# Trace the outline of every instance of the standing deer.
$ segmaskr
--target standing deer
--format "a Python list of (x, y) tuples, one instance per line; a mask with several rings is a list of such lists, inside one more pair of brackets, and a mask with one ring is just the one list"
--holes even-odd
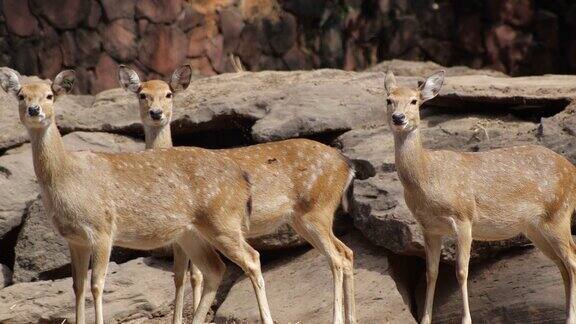
[[(317, 142), (303, 139), (293, 139), (282, 141), (255, 145), (241, 148), (218, 150), (218, 155), (234, 161), (249, 175), (251, 182), (252, 211), (249, 230), (245, 234), (248, 238), (271, 233), (280, 225), (287, 223), (300, 235), (327, 257), (333, 274), (334, 286), (333, 323), (343, 323), (343, 312), (347, 323), (356, 323), (353, 276), (353, 252), (333, 234), (332, 227), (334, 213), (341, 204), (346, 210), (348, 205), (346, 193), (354, 177), (354, 171), (349, 162), (335, 149)], [(172, 93), (182, 89), (183, 84), (188, 85), (190, 78), (190, 67), (184, 66), (176, 70), (169, 85), (163, 81), (155, 80), (141, 82), (136, 72), (122, 65), (119, 70), (119, 79), (123, 88), (138, 95), (141, 120), (145, 130), (147, 148), (171, 147), (170, 120), (172, 115), (173, 101)], [(185, 254), (179, 253), (176, 248), (174, 264), (177, 292), (176, 297), (175, 318), (180, 315), (183, 295), (180, 291), (188, 262)], [(194, 290), (198, 289), (198, 277), (192, 280)], [(197, 272), (192, 265), (191, 271), (193, 279)]]
[(21, 84), (15, 71), (4, 67), (0, 72), (0, 82), (3, 89), (18, 98), (20, 120), (27, 129), (31, 140), (34, 169), (40, 186), (43, 203), (58, 231), (68, 241), (72, 262), (73, 287), (76, 297), (76, 323), (85, 323), (84, 291), (90, 256), (92, 260), (91, 290), (94, 300), (96, 323), (103, 324), (102, 297), (105, 277), (111, 249), (113, 245), (136, 249), (153, 249), (176, 243), (204, 273), (204, 290), (192, 323), (203, 323), (225, 270), (225, 266), (216, 251), (217, 249), (240, 266), (252, 281), (257, 297), (262, 321), (267, 324), (273, 324), (266, 298), (264, 283), (260, 268), (259, 254), (245, 242), (244, 233), (249, 229), (251, 204), (250, 185), (246, 174), (231, 159), (209, 150), (197, 148), (179, 148), (120, 154), (66, 151), (55, 121), (54, 100), (72, 89), (75, 78), (74, 71), (68, 70), (59, 73), (52, 84), (41, 82)]
[(431, 323), (433, 301), (440, 257), (442, 235), (455, 234), (458, 244), (456, 273), (463, 300), (463, 314), (462, 323), (471, 323), (467, 284), (468, 269), (472, 239), (487, 240), (500, 240), (510, 238), (523, 233), (546, 255), (554, 261), (560, 270), (564, 283), (567, 302), (567, 322), (576, 323), (576, 247), (571, 236), (571, 217), (576, 207), (576, 167), (563, 157), (548, 149), (538, 146), (520, 146), (473, 153), (462, 153), (442, 150), (432, 151), (424, 148), (421, 141), (419, 108), (422, 103), (435, 97), (440, 91), (444, 78), (444, 71), (430, 75), (418, 88), (399, 87), (392, 72), (387, 73), (385, 83), (387, 95), (387, 118), (394, 135), (396, 168), (404, 189), (405, 200), (412, 213), (421, 225), (424, 233), (427, 267), (427, 286), (425, 307), (421, 323)]

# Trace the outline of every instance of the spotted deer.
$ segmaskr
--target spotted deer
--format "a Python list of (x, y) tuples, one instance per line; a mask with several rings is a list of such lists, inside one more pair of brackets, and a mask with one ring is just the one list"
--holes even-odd
[[(354, 296), (353, 269), (353, 252), (332, 233), (333, 215), (341, 204), (347, 210), (347, 191), (354, 177), (354, 171), (349, 161), (335, 149), (314, 141), (303, 139), (293, 139), (238, 148), (218, 150), (218, 155), (231, 160), (238, 164), (250, 177), (251, 185), (252, 210), (249, 229), (244, 235), (249, 238), (271, 233), (282, 224), (288, 223), (295, 231), (327, 257), (333, 274), (334, 286), (333, 323), (342, 323), (344, 314), (347, 323), (356, 323)], [(119, 79), (122, 87), (138, 96), (141, 121), (144, 126), (147, 148), (171, 147), (170, 121), (174, 104), (172, 94), (182, 89), (176, 86), (189, 83), (190, 68), (185, 66), (176, 70), (169, 84), (158, 80), (142, 82), (136, 72), (122, 65), (119, 70)], [(176, 248), (175, 253), (176, 289), (180, 289), (188, 261), (185, 254), (177, 252)], [(177, 292), (176, 305), (182, 305), (182, 293)], [(191, 283), (196, 291), (201, 280), (194, 278)], [(197, 273), (192, 265), (191, 271), (193, 279)], [(180, 312), (183, 307), (179, 306), (175, 309)]]
[(567, 322), (576, 323), (576, 247), (571, 236), (571, 217), (576, 207), (576, 167), (562, 156), (541, 146), (518, 146), (473, 153), (463, 153), (444, 150), (431, 151), (423, 147), (420, 132), (420, 120), (419, 109), (422, 103), (435, 97), (443, 85), (444, 71), (430, 75), (420, 86), (414, 88), (398, 86), (393, 73), (388, 72), (385, 81), (387, 96), (387, 119), (394, 136), (396, 169), (404, 189), (405, 200), (410, 210), (422, 227), (424, 234), (427, 265), (427, 285), (425, 305), (421, 323), (431, 323), (433, 301), (440, 257), (442, 236), (454, 233), (457, 239), (456, 273), (463, 300), (463, 312), (462, 323), (471, 323), (467, 284), (468, 268), (472, 239), (489, 241), (507, 239), (523, 233), (547, 256), (554, 261), (560, 270), (564, 283), (567, 302)]
[(56, 124), (54, 105), (58, 98), (72, 89), (75, 78), (74, 71), (68, 70), (59, 73), (52, 84), (41, 82), (21, 84), (15, 71), (3, 67), (0, 71), (0, 82), (3, 89), (18, 99), (20, 120), (30, 136), (34, 169), (40, 186), (43, 203), (57, 230), (68, 242), (71, 253), (73, 285), (76, 297), (76, 323), (85, 323), (84, 289), (90, 258), (92, 262), (91, 290), (94, 300), (96, 323), (103, 324), (102, 295), (110, 252), (113, 245), (136, 249), (153, 249), (176, 243), (204, 274), (204, 289), (192, 323), (203, 323), (226, 268), (216, 251), (220, 251), (244, 270), (253, 283), (263, 323), (273, 324), (266, 298), (264, 283), (260, 268), (259, 254), (246, 243), (243, 234), (249, 230), (251, 205), (249, 177), (231, 159), (213, 151), (199, 148), (177, 148), (131, 153), (116, 153), (74, 152), (66, 150)]

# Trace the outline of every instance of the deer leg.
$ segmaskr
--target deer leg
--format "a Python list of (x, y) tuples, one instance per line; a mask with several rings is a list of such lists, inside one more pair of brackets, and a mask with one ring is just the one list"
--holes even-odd
[(198, 307), (202, 294), (203, 282), (203, 278), (202, 273), (199, 268), (192, 263), (191, 262), (189, 266), (190, 274), (190, 279), (192, 288), (193, 296), (193, 303), (194, 309), (195, 311)]
[(73, 284), (76, 300), (75, 299), (76, 311), (76, 324), (85, 324), (85, 284), (88, 272), (91, 252), (89, 248), (82, 246), (80, 246), (69, 243), (69, 246), (71, 258)]
[(576, 245), (571, 236), (570, 224), (572, 211), (568, 212), (556, 214), (552, 223), (542, 223), (538, 230), (546, 240), (563, 263), (568, 274), (568, 297), (566, 302), (568, 311), (566, 323), (576, 323)]
[(424, 238), (426, 257), (426, 269), (427, 283), (426, 292), (425, 307), (420, 324), (430, 324), (432, 319), (433, 303), (440, 259), (442, 240), (442, 236), (429, 234), (424, 231)]
[(94, 301), (96, 324), (104, 324), (103, 314), (102, 297), (105, 282), (105, 278), (112, 246), (112, 243), (110, 239), (102, 239), (93, 246), (92, 253), (93, 257), (92, 262), (92, 266), (91, 289)]
[(178, 240), (178, 244), (186, 253), (190, 259), (198, 268), (202, 273), (204, 280), (204, 285), (199, 303), (194, 313), (192, 324), (200, 324), (204, 323), (205, 319), (215, 297), (219, 286), (225, 273), (226, 267), (217, 252), (204, 240), (196, 235), (189, 233), (183, 236)]
[(548, 242), (544, 236), (536, 229), (527, 232), (526, 235), (533, 243), (536, 247), (540, 250), (557, 265), (562, 277), (565, 290), (566, 306), (566, 312), (569, 313), (569, 305), (568, 301), (570, 297), (570, 279), (568, 271), (562, 260), (556, 253), (553, 248)]
[(453, 220), (453, 228), (457, 238), (457, 242), (458, 246), (457, 251), (456, 275), (459, 283), (463, 302), (463, 311), (462, 324), (471, 324), (471, 316), (469, 307), (468, 286), (467, 284), (468, 270), (472, 240), (472, 227), (470, 221), (461, 221)]
[(173, 266), (175, 289), (175, 303), (173, 318), (171, 323), (176, 324), (182, 323), (182, 319), (184, 299), (184, 284), (186, 273), (188, 267), (189, 259), (184, 250), (177, 244), (173, 244), (173, 250), (174, 260)]
[(259, 253), (250, 246), (241, 236), (236, 234), (230, 235), (227, 233), (221, 233), (221, 235), (213, 235), (207, 234), (214, 246), (227, 257), (241, 268), (250, 279), (254, 288), (259, 308), (261, 320), (264, 324), (273, 324), (273, 322), (265, 290), (265, 284), (260, 265)]
[[(334, 284), (333, 324), (338, 324), (343, 323), (343, 299), (344, 263), (352, 270), (352, 265), (348, 263), (338, 250), (334, 241), (335, 238), (332, 232), (331, 225), (326, 224), (331, 222), (331, 218), (322, 217), (320, 213), (316, 214), (310, 213), (301, 218), (296, 218), (292, 225), (296, 232), (304, 238), (317, 249), (327, 257), (332, 271)], [(348, 296), (353, 296), (354, 292), (350, 291)], [(347, 287), (352, 289), (349, 282)], [(330, 222), (323, 221), (330, 218)], [(352, 314), (347, 317), (353, 317)], [(349, 275), (352, 275), (349, 271)]]

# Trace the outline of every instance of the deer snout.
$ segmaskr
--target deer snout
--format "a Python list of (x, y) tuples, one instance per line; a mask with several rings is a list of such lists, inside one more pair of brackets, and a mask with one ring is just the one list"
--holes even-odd
[(406, 119), (406, 118), (405, 114), (401, 113), (394, 113), (392, 116), (392, 120), (395, 125), (402, 125), (405, 123)]
[(151, 109), (150, 111), (149, 109), (149, 114), (151, 118), (151, 119), (156, 120), (161, 120), (163, 115), (163, 111), (159, 109)]
[(35, 117), (40, 115), (40, 107), (37, 105), (32, 105), (27, 108), (27, 114), (32, 117)]

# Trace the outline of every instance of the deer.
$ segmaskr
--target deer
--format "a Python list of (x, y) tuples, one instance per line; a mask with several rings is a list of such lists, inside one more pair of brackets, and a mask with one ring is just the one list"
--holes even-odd
[[(346, 212), (349, 208), (348, 191), (354, 178), (355, 172), (351, 162), (336, 149), (320, 143), (306, 139), (291, 139), (282, 141), (258, 144), (244, 147), (216, 150), (218, 155), (230, 159), (239, 165), (242, 170), (247, 173), (251, 181), (252, 210), (249, 231), (244, 234), (249, 238), (271, 233), (281, 225), (288, 224), (303, 238), (327, 258), (333, 275), (333, 323), (356, 323), (353, 274), (353, 251), (335, 236), (332, 229), (334, 214), (341, 205)], [(174, 106), (174, 97), (170, 94), (177, 90), (172, 84), (189, 84), (190, 66), (184, 65), (176, 70), (172, 76), (169, 84), (161, 80), (140, 81), (137, 72), (125, 66), (120, 66), (118, 73), (119, 82), (125, 90), (138, 96), (139, 100), (139, 113), (144, 130), (147, 149), (172, 147), (170, 124)], [(175, 318), (182, 311), (183, 295), (180, 291), (188, 262), (185, 254), (178, 252), (176, 247), (174, 251), (174, 266), (176, 283)], [(191, 263), (190, 270), (194, 296), (200, 289), (201, 275)]]
[(438, 95), (444, 82), (444, 70), (431, 75), (416, 87), (399, 86), (392, 71), (386, 74), (385, 81), (387, 120), (394, 137), (396, 170), (404, 189), (404, 198), (409, 209), (421, 226), (424, 235), (427, 281), (425, 303), (421, 323), (430, 323), (432, 319), (432, 310), (443, 236), (455, 235), (457, 243), (456, 274), (463, 301), (462, 323), (471, 323), (467, 281), (472, 239), (488, 241), (508, 239), (522, 233), (558, 266), (563, 279), (566, 297), (567, 323), (576, 323), (576, 246), (571, 236), (571, 217), (576, 207), (576, 167), (564, 157), (542, 146), (532, 145), (507, 147), (472, 153), (443, 150), (428, 150), (423, 147), (420, 131), (420, 108), (422, 104)]
[(90, 260), (92, 265), (91, 290), (94, 301), (95, 323), (104, 323), (102, 296), (111, 249), (115, 245), (134, 249), (147, 250), (177, 244), (203, 273), (204, 281), (202, 295), (192, 321), (196, 324), (203, 323), (224, 274), (225, 266), (219, 256), (218, 251), (240, 266), (253, 283), (263, 324), (273, 324), (266, 296), (264, 281), (260, 268), (259, 253), (246, 242), (244, 234), (249, 226), (251, 212), (250, 179), (233, 160), (213, 151), (199, 148), (176, 148), (130, 153), (101, 153), (86, 151), (74, 152), (66, 149), (56, 123), (55, 104), (60, 97), (70, 92), (75, 82), (75, 73), (71, 69), (60, 72), (51, 84), (43, 81), (21, 83), (15, 70), (3, 67), (0, 71), (0, 86), (18, 100), (19, 117), (30, 137), (34, 169), (39, 185), (43, 203), (57, 230), (67, 241), (70, 250), (77, 323), (85, 324), (85, 286)]

